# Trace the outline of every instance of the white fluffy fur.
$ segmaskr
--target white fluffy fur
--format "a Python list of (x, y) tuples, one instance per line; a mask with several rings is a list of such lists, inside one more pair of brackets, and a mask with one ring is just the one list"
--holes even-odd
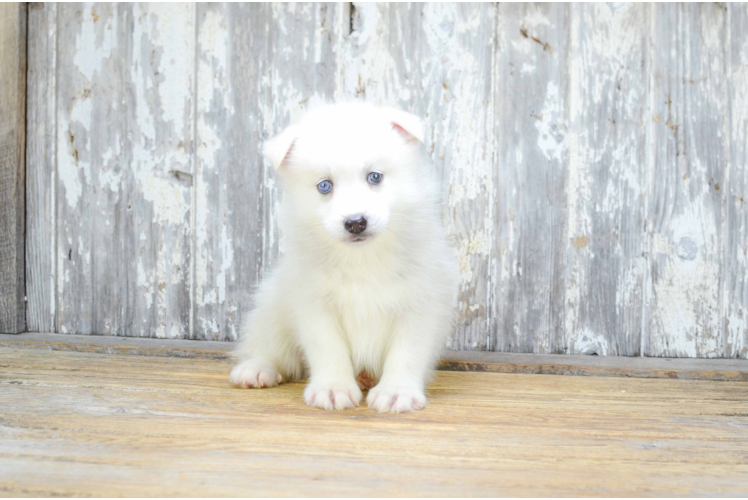
[[(457, 281), (456, 264), (445, 239), (437, 205), (437, 177), (423, 147), (421, 124), (416, 117), (395, 109), (350, 103), (319, 108), (265, 144), (265, 154), (282, 177), (285, 193), (280, 216), (285, 250), (276, 269), (260, 286), (255, 297), (255, 307), (246, 320), (235, 353), (238, 363), (229, 378), (238, 387), (271, 387), (283, 381), (310, 378), (303, 397), (308, 405), (339, 410), (358, 405), (362, 398), (361, 388), (369, 379), (379, 383), (368, 391), (367, 406), (381, 412), (403, 412), (421, 409), (426, 403), (423, 389), (453, 326)], [(369, 222), (362, 242), (343, 229), (346, 216), (364, 213)], [(333, 191), (325, 196), (316, 189), (319, 181), (326, 179), (333, 182)], [(371, 170), (384, 174), (381, 184), (374, 186), (366, 181)], [(364, 372), (364, 381), (355, 378)]]

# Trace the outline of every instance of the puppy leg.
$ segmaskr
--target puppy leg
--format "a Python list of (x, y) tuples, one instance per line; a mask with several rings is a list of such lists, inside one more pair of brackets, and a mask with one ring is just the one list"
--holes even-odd
[(362, 393), (355, 379), (349, 349), (345, 342), (337, 322), (333, 317), (319, 308), (308, 308), (300, 317), (304, 317), (305, 323), (299, 325), (299, 336), (301, 345), (309, 366), (310, 380), (304, 392), (304, 400), (308, 405), (328, 410), (333, 409), (340, 410), (357, 406), (362, 398)]
[(422, 409), (427, 403), (424, 391), (426, 382), (437, 359), (441, 347), (439, 343), (445, 330), (442, 316), (428, 317), (411, 314), (401, 320), (394, 330), (391, 345), (386, 357), (380, 382), (368, 392), (367, 403), (370, 408), (382, 412), (402, 413)]
[(276, 386), (284, 380), (291, 380), (303, 378), (303, 365), (300, 358), (298, 346), (294, 340), (290, 326), (286, 322), (282, 309), (275, 307), (271, 301), (257, 307), (249, 316), (242, 329), (242, 333), (233, 354), (238, 363), (231, 372), (230, 381), (233, 385), (243, 388), (260, 388)]

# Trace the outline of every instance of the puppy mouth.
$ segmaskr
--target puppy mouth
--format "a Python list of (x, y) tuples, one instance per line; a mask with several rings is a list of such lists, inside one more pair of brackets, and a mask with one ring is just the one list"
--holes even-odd
[(376, 235), (368, 231), (357, 234), (352, 234), (346, 239), (350, 243), (361, 243), (372, 240)]

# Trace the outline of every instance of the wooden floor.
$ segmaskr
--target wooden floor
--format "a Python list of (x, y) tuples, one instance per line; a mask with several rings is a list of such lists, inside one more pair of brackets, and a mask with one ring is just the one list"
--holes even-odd
[(263, 390), (234, 390), (227, 385), (228, 360), (162, 358), (24, 349), (0, 348), (0, 496), (264, 496), (269, 495), (382, 496), (633, 496), (748, 496), (748, 383), (732, 382), (485, 373), (439, 372), (428, 392), (431, 404), (420, 413), (382, 416), (362, 407), (352, 411), (326, 412), (304, 406), (301, 383)]

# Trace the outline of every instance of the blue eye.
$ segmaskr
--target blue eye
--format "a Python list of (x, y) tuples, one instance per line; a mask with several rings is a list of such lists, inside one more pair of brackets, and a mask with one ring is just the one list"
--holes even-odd
[(331, 181), (327, 180), (322, 180), (324, 181), (320, 181), (317, 185), (317, 188), (320, 193), (325, 194), (329, 193), (332, 189), (333, 185)]
[(371, 172), (370, 174), (369, 172), (367, 179), (369, 183), (374, 185), (379, 184), (382, 180), (384, 175), (379, 172)]

